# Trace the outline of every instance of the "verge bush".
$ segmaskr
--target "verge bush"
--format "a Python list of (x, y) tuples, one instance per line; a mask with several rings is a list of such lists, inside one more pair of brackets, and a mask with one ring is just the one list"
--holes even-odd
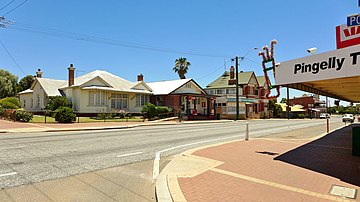
[(21, 110), (17, 110), (15, 113), (16, 121), (24, 122), (28, 122), (33, 118), (33, 114), (30, 112)]
[(71, 123), (71, 122), (76, 120), (76, 115), (73, 109), (72, 109), (68, 107), (59, 107), (55, 112), (55, 120), (59, 122), (60, 123)]

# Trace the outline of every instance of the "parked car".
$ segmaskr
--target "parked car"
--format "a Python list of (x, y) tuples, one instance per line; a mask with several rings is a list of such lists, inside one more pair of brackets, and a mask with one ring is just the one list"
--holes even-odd
[(342, 121), (345, 122), (349, 122), (353, 123), (355, 119), (355, 117), (351, 114), (346, 114), (342, 116)]
[(326, 113), (320, 113), (319, 119), (320, 118), (321, 119), (325, 119), (330, 118), (330, 114)]

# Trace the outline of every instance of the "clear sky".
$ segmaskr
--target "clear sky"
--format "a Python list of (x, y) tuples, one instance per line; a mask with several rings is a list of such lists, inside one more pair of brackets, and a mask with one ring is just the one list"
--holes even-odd
[[(178, 79), (178, 75), (173, 72), (174, 60), (180, 57), (186, 57), (191, 64), (187, 75), (204, 87), (218, 77), (231, 66), (231, 57), (247, 55), (245, 60), (240, 63), (240, 71), (255, 71), (256, 75), (262, 75), (261, 58), (257, 56), (258, 51), (251, 50), (255, 47), (261, 48), (273, 39), (278, 39), (278, 44), (275, 48), (275, 59), (279, 62), (306, 56), (308, 47), (317, 47), (318, 53), (336, 49), (335, 26), (346, 23), (346, 15), (359, 13), (358, 0), (306, 0), (298, 1), (290, 0), (256, 1), (234, 0), (126, 0), (109, 0), (105, 1), (71, 0), (52, 1), (48, 0), (26, 0), (24, 4), (17, 8), (24, 0), (0, 0), (0, 15), (15, 23), (4, 28), (0, 28), (0, 39), (16, 62), (10, 58), (4, 48), (0, 45), (0, 67), (9, 71), (21, 78), (29, 74), (34, 75), (37, 69), (41, 68), (46, 78), (67, 79), (67, 68), (72, 62), (79, 76), (97, 69), (105, 70), (131, 81), (135, 81), (137, 74), (142, 73), (146, 82)], [(298, 96), (303, 93), (292, 90), (290, 96)], [(283, 88), (281, 97), (286, 97), (285, 91)]]

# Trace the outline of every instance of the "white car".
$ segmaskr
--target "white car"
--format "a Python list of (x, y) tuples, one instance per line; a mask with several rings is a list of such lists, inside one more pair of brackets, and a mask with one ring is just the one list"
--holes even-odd
[(345, 122), (349, 122), (353, 123), (355, 119), (355, 117), (351, 114), (344, 114), (342, 117), (342, 121)]
[(326, 113), (321, 113), (319, 117), (321, 119), (325, 119), (330, 118), (330, 114)]

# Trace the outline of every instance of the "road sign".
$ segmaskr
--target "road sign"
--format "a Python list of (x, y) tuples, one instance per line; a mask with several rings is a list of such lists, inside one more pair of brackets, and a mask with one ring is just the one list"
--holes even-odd
[(352, 15), (347, 17), (347, 26), (355, 26), (360, 25), (360, 14), (355, 14), (357, 15)]

